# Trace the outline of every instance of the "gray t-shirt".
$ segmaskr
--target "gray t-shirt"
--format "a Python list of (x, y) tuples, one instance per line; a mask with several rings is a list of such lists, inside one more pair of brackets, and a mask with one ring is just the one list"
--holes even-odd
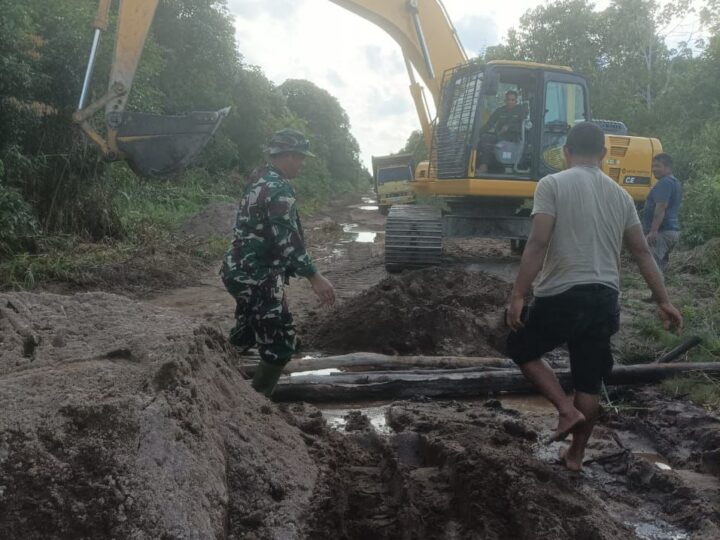
[(636, 208), (630, 195), (597, 167), (579, 166), (542, 178), (537, 186), (534, 199), (533, 215), (540, 213), (555, 216), (554, 228), (543, 267), (535, 286), (534, 295), (540, 297), (557, 295), (579, 284), (604, 284), (619, 291), (619, 265), (623, 239), (625, 230), (640, 223)]

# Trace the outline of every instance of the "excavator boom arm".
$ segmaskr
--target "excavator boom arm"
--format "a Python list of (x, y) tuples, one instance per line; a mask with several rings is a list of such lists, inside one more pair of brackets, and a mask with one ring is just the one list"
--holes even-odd
[(404, 55), (419, 74), (432, 96), (436, 106), (439, 105), (443, 74), (446, 70), (467, 62), (467, 56), (444, 7), (440, 0), (329, 0), (375, 24), (387, 32), (400, 46)]
[(432, 136), (431, 119), (421, 86), (415, 79), (414, 70), (418, 72), (432, 96), (436, 111), (440, 103), (443, 76), (445, 71), (467, 62), (467, 56), (441, 0), (329, 0), (336, 4), (373, 23), (388, 33), (399, 45), (403, 54), (411, 84), (410, 89), (427, 148), (431, 147)]

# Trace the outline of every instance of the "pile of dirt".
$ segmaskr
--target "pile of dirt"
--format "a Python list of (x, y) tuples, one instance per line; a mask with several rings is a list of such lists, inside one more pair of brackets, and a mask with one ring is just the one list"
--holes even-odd
[(678, 255), (673, 261), (677, 271), (683, 273), (697, 274), (717, 271), (720, 266), (720, 238), (713, 238), (707, 242), (683, 253)]
[(186, 221), (180, 228), (180, 232), (188, 236), (195, 237), (199, 239), (208, 240), (214, 237), (227, 238), (229, 243), (233, 230), (238, 204), (234, 202), (219, 202), (210, 204), (197, 214)]
[(388, 277), (375, 286), (341, 304), (330, 312), (310, 318), (301, 329), (306, 349), (334, 353), (346, 353), (356, 351), (368, 351), (392, 354), (497, 355), (491, 344), (492, 338), (502, 332), (502, 316), (512, 285), (501, 279), (471, 268), (455, 267), (433, 267)]
[(224, 338), (215, 330), (169, 311), (108, 294), (89, 293), (70, 296), (19, 293), (0, 295), (0, 517), (0, 538), (297, 538), (303, 525), (318, 472), (297, 429), (290, 426), (269, 402), (255, 393), (230, 361)]

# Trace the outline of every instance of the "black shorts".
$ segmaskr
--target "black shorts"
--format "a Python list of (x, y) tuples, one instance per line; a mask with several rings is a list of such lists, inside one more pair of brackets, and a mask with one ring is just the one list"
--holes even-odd
[(560, 294), (547, 297), (537, 297), (524, 315), (524, 327), (508, 336), (507, 345), (508, 355), (519, 365), (539, 358), (544, 354), (566, 343), (569, 351), (573, 384), (577, 391), (599, 395), (603, 378), (609, 374), (613, 365), (610, 337), (619, 330), (619, 315), (618, 292), (610, 287), (598, 284), (577, 285)]

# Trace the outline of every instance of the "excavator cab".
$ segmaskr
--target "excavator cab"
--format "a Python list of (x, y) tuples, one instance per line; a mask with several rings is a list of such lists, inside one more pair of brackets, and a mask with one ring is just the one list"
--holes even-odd
[[(576, 123), (590, 118), (587, 85), (584, 78), (566, 68), (521, 62), (492, 62), (485, 65), (469, 63), (448, 71), (445, 76), (439, 117), (433, 142), (433, 163), (438, 179), (477, 178), (520, 180), (537, 180), (543, 176), (564, 168), (562, 149), (569, 129)], [(512, 109), (506, 101), (509, 95), (515, 98)], [(505, 121), (499, 124), (496, 120), (499, 113)]]
[[(106, 160), (126, 160), (135, 173), (144, 177), (155, 177), (177, 173), (186, 167), (205, 146), (229, 112), (229, 107), (215, 111), (206, 111), (170, 116), (125, 111), (127, 99), (150, 26), (156, 10), (159, 0), (119, 0), (115, 51), (111, 71), (108, 91), (101, 97), (89, 105), (85, 105), (101, 32), (107, 29), (111, 0), (100, 0), (96, 19), (93, 24), (95, 33), (78, 109), (73, 118), (89, 139), (99, 147)], [(92, 117), (104, 107), (105, 111), (106, 135), (101, 135), (91, 123)]]

